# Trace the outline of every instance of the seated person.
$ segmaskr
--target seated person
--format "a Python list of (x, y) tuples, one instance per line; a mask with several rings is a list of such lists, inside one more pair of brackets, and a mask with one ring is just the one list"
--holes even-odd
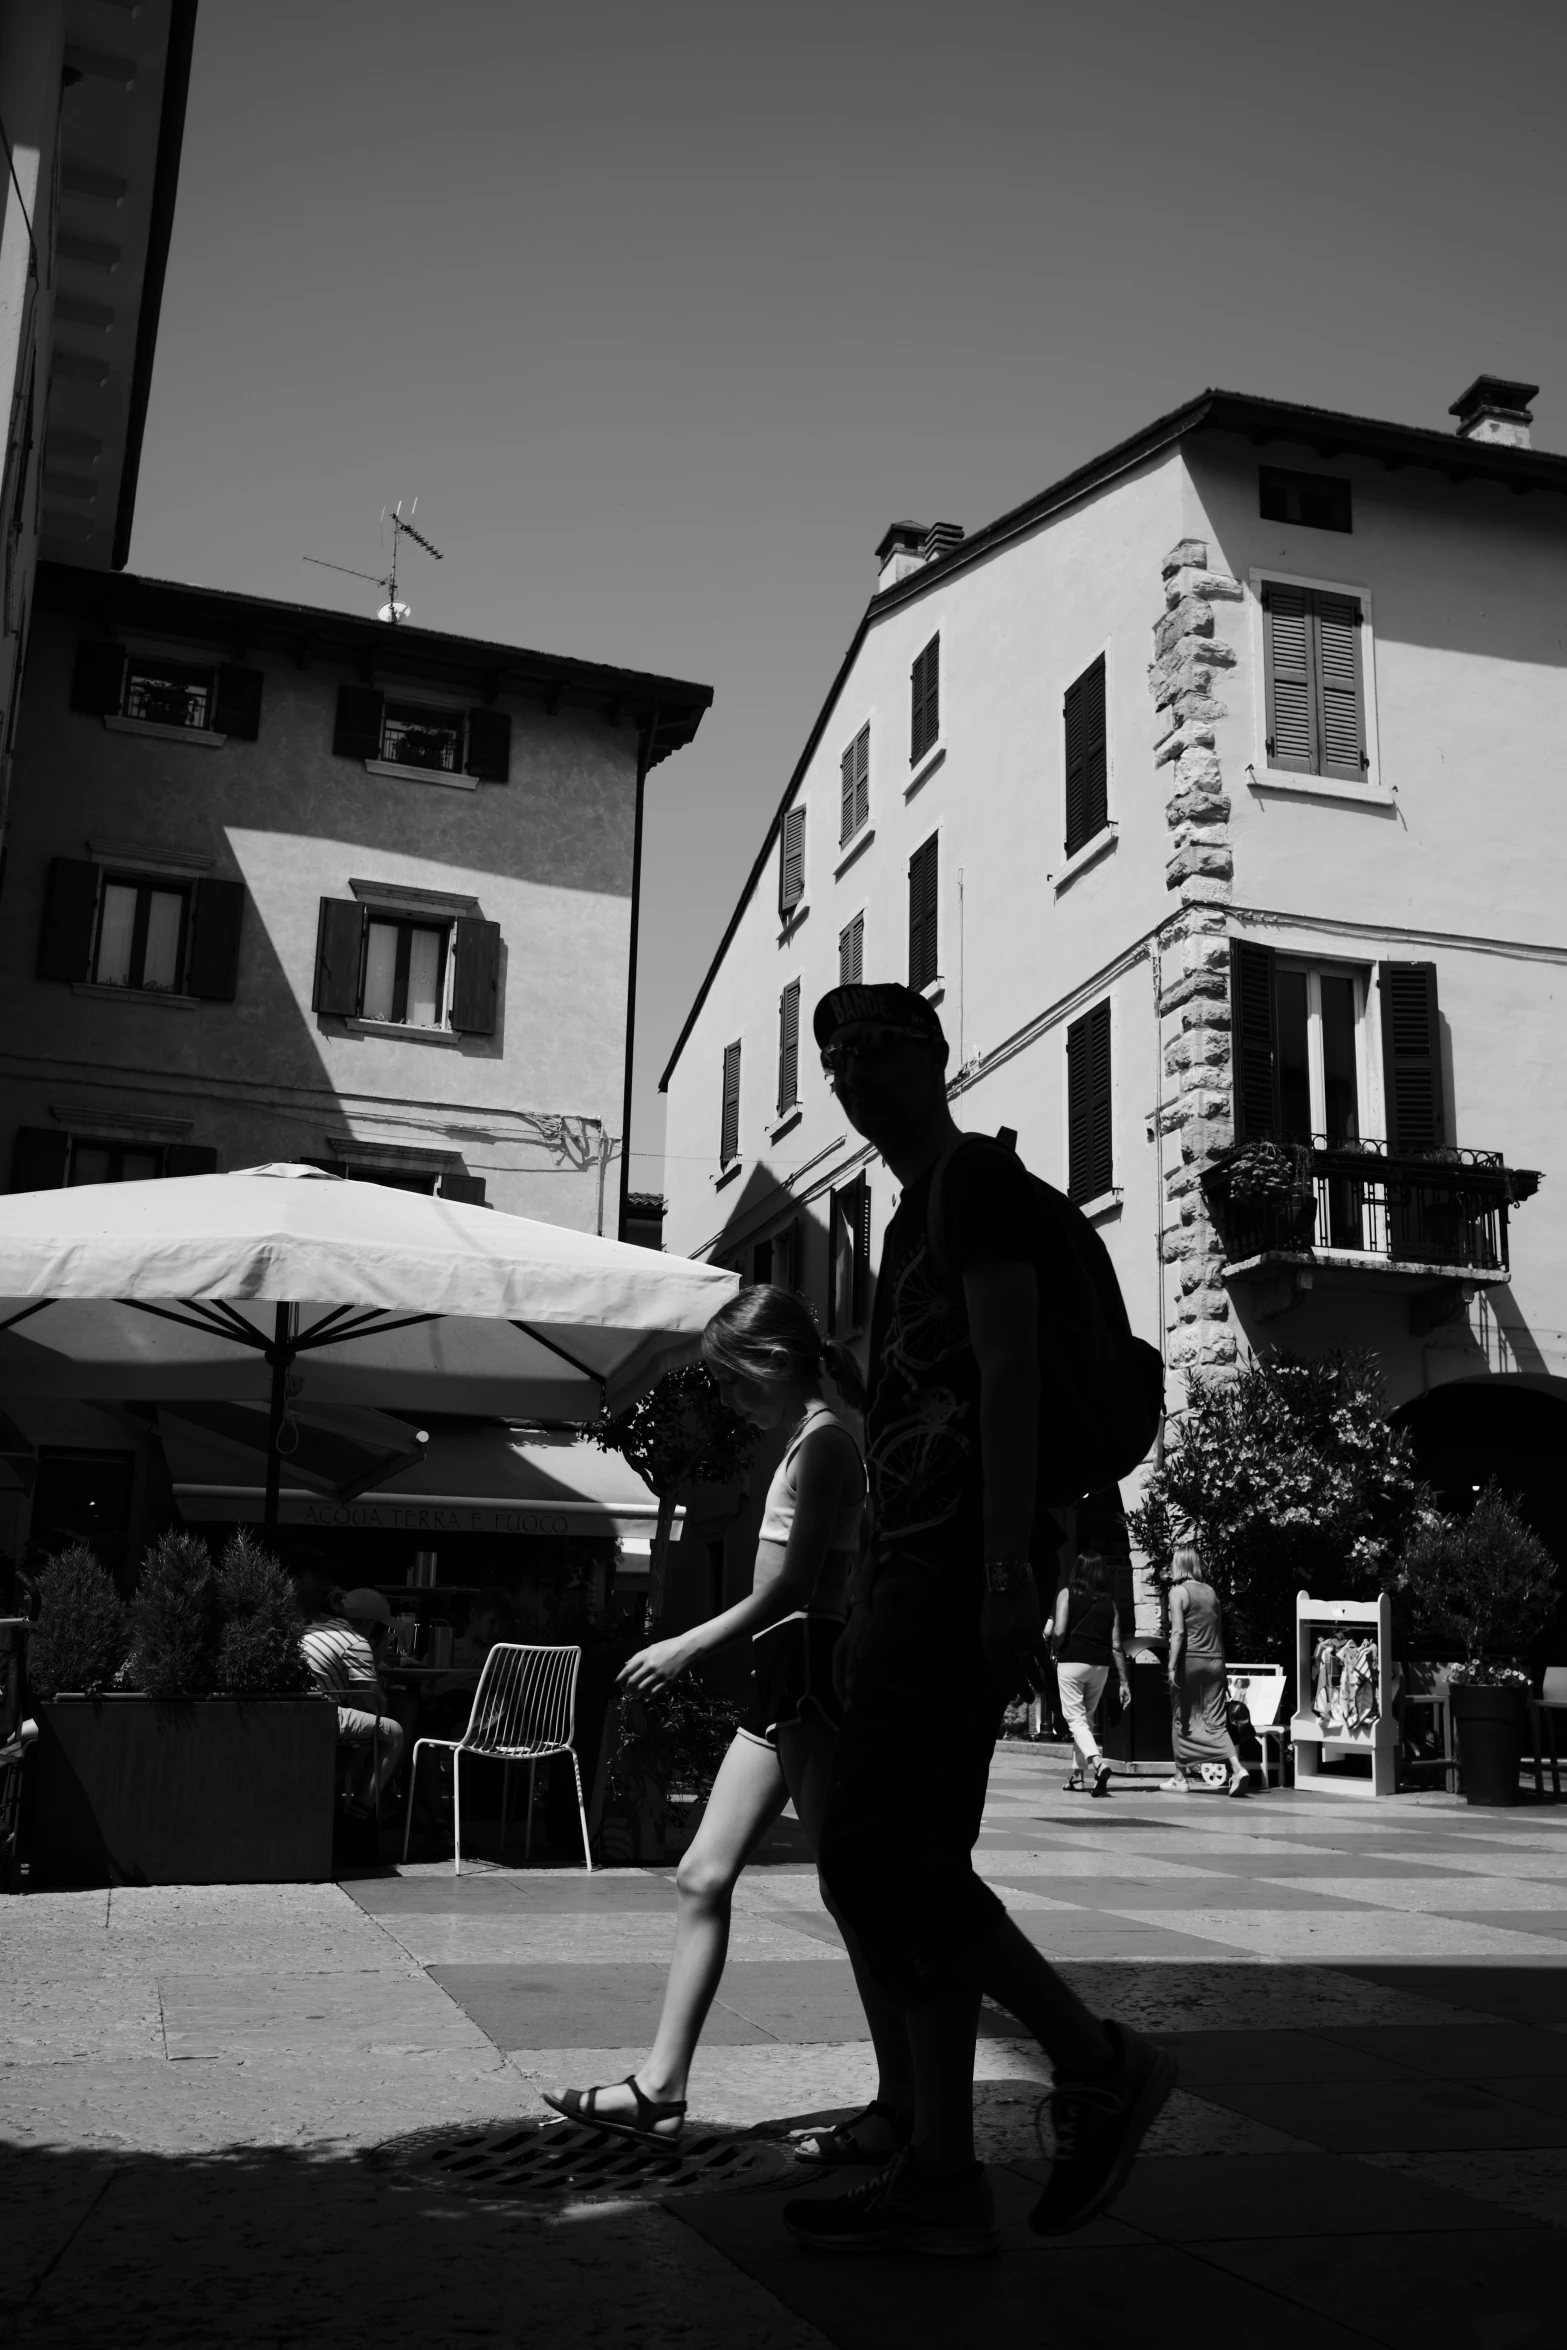
[(489, 1587), (477, 1593), (472, 1603), (467, 1623), (454, 1642), (453, 1663), (466, 1666), (483, 1665), (495, 1644), (514, 1641), (518, 1638), (512, 1601), (506, 1592), (498, 1587)]
[(378, 1592), (362, 1590), (345, 1595), (328, 1589), (319, 1571), (309, 1567), (297, 1579), (298, 1600), (307, 1624), (300, 1645), (315, 1688), (337, 1701), (339, 1748), (350, 1751), (349, 1794), (355, 1808), (368, 1812), (398, 1766), (404, 1746), (404, 1729), (389, 1713), (379, 1683), (374, 1649), (364, 1630), (355, 1628), (353, 1613), (376, 1628), (383, 1643), (390, 1624), (390, 1608)]

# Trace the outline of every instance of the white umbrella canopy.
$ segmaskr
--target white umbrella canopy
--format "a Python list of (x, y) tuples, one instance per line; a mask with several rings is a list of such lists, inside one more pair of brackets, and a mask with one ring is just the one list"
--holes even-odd
[(606, 1399), (612, 1408), (694, 1353), (702, 1326), (736, 1290), (736, 1276), (706, 1265), (522, 1218), (285, 1164), (236, 1173), (60, 1189), (0, 1198), (0, 1395), (156, 1402), (271, 1399), (276, 1423), (293, 1399), (547, 1420), (587, 1419)]

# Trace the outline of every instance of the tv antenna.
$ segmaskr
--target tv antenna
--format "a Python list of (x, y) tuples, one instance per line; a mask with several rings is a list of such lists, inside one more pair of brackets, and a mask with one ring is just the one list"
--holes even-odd
[(411, 607), (397, 598), (397, 570), (402, 539), (406, 537), (436, 560), (444, 560), (443, 554), (414, 525), (412, 517), (417, 511), (417, 497), (411, 505), (409, 518), (402, 517), (400, 500), (392, 509), (383, 508), (381, 518), (383, 548), (386, 525), (390, 522), (393, 537), (389, 572), (383, 577), (307, 555), (301, 560), (367, 581), (381, 589), (386, 599), (376, 617), (393, 626), (411, 617)]

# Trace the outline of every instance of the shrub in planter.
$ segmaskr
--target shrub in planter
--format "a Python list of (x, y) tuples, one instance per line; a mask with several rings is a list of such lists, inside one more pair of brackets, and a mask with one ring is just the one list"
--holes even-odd
[(132, 1644), (124, 1685), (165, 1701), (209, 1695), (215, 1685), (220, 1635), (220, 1585), (204, 1539), (186, 1532), (171, 1529), (148, 1551), (131, 1605)]
[(38, 1578), (39, 1610), (30, 1639), (27, 1676), (36, 1693), (47, 1700), (62, 1691), (87, 1693), (112, 1682), (124, 1663), (127, 1641), (125, 1610), (111, 1579), (89, 1547), (79, 1543), (48, 1559)]
[(261, 1549), (242, 1528), (230, 1539), (217, 1572), (217, 1592), (220, 1623), (215, 1670), (216, 1688), (226, 1695), (281, 1695), (303, 1693), (312, 1685), (300, 1645), (303, 1623), (292, 1582), (275, 1558)]

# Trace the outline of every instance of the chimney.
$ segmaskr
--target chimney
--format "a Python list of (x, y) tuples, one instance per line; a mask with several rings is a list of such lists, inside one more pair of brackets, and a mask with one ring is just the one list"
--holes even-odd
[(964, 532), (961, 527), (950, 523), (938, 522), (931, 526), (925, 535), (924, 546), (924, 557), (927, 562), (937, 560), (949, 553), (963, 540)]
[(892, 586), (920, 567), (924, 559), (928, 534), (926, 527), (910, 521), (900, 521), (891, 525), (878, 545), (876, 555), (879, 567), (878, 593)]
[(1447, 411), (1458, 419), (1457, 436), (1479, 442), (1496, 443), (1528, 449), (1532, 446), (1531, 433), (1532, 413), (1528, 403), (1539, 393), (1540, 386), (1481, 374)]

